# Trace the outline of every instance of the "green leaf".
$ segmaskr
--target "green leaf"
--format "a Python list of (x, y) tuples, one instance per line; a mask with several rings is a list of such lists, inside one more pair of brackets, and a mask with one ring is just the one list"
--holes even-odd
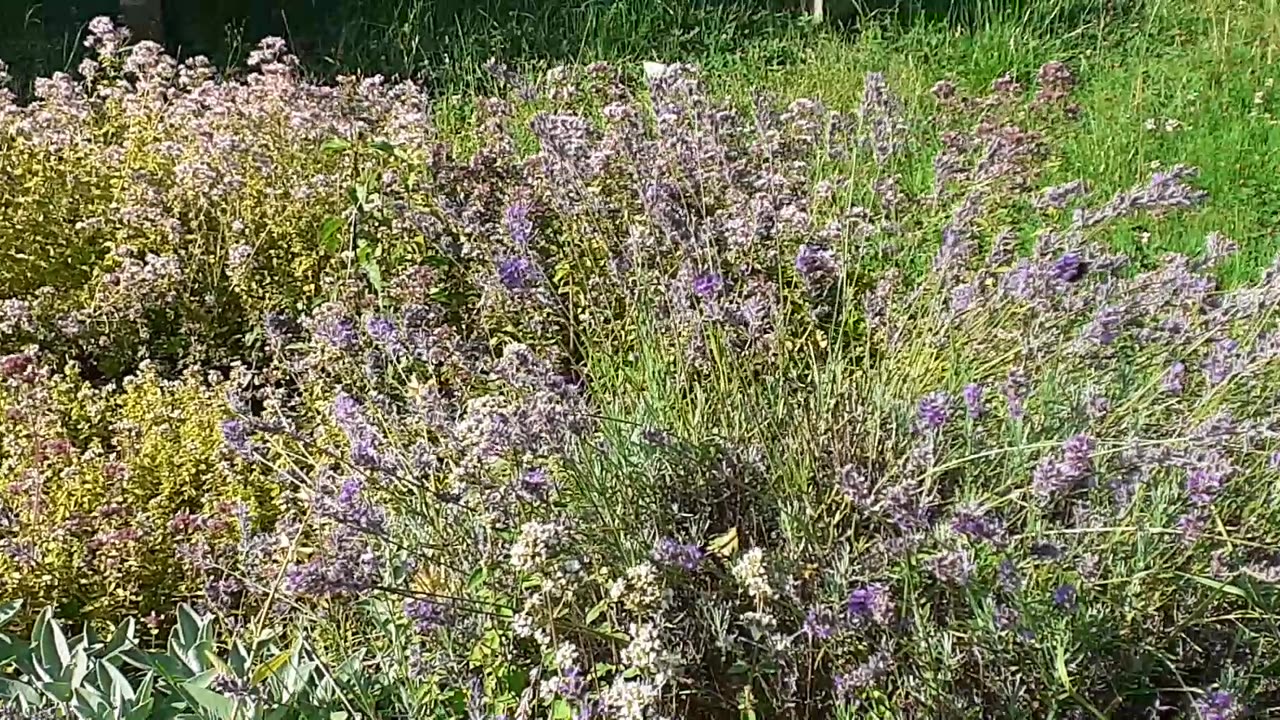
[(472, 572), (467, 579), (466, 588), (469, 593), (474, 593), (486, 582), (488, 576), (486, 567), (482, 565)]
[(1209, 578), (1182, 573), (1175, 573), (1178, 575), (1213, 589), (1243, 598), (1248, 599), (1247, 593), (1242, 589), (1234, 585), (1222, 582)]
[(368, 277), (371, 284), (375, 290), (381, 292), (384, 286), (380, 267), (376, 260), (371, 259), (362, 264), (362, 268)]
[(112, 657), (126, 648), (134, 646), (136, 625), (132, 618), (127, 618), (116, 627), (103, 650), (102, 657), (106, 659)]
[(332, 253), (336, 253), (340, 250), (341, 240), (339, 232), (345, 224), (344, 220), (339, 217), (329, 217), (322, 222), (319, 232), (319, 239), (322, 246), (328, 251)]
[(324, 142), (321, 146), (321, 151), (326, 153), (335, 154), (344, 152), (352, 147), (352, 144), (347, 140), (339, 138), (333, 138)]
[(573, 708), (564, 699), (556, 699), (552, 705), (552, 716), (553, 720), (568, 720), (573, 717)]
[(1060, 644), (1054, 648), (1054, 666), (1057, 677), (1069, 694), (1073, 692), (1069, 672), (1066, 663), (1066, 651), (1064, 646)]
[(30, 705), (38, 705), (41, 701), (41, 697), (39, 692), (32, 686), (25, 682), (7, 678), (0, 678), (0, 697), (7, 698), (18, 698)]
[(64, 682), (44, 682), (36, 684), (38, 688), (47, 695), (53, 698), (60, 703), (70, 703), (73, 697), (73, 690), (71, 684)]
[(230, 667), (233, 674), (238, 677), (243, 677), (247, 673), (249, 661), (249, 654), (238, 638), (232, 642), (228, 655), (227, 662)]
[(179, 641), (179, 646), (182, 651), (187, 652), (194, 648), (201, 638), (201, 621), (189, 605), (182, 603), (178, 609), (178, 623), (174, 630)]
[(369, 144), (370, 148), (388, 155), (395, 155), (396, 147), (384, 139), (379, 139)]
[(52, 617), (52, 608), (47, 608), (41, 615), (37, 623), (39, 630), (39, 636), (38, 645), (41, 665), (51, 678), (60, 677), (65, 666), (71, 659), (66, 639), (56, 619)]
[(261, 665), (256, 669), (251, 677), (251, 682), (256, 685), (272, 677), (291, 662), (292, 654), (292, 650), (285, 650)]
[(589, 625), (595, 621), (605, 609), (609, 606), (610, 602), (608, 598), (605, 598), (600, 601), (588, 611), (584, 619), (585, 624)]
[(229, 720), (234, 710), (234, 701), (197, 684), (192, 684), (192, 680), (182, 685), (183, 691), (187, 694), (203, 709), (214, 715), (214, 717)]
[(17, 613), (21, 608), (24, 602), (20, 599), (16, 599), (2, 604), (0, 604), (0, 625), (7, 624)]
[[(113, 699), (123, 698), (128, 699), (135, 699), (135, 692), (130, 683), (123, 673), (110, 662), (102, 661), (97, 664), (98, 685), (101, 690)], [(148, 675), (148, 679), (154, 676)]]
[(73, 688), (78, 688), (85, 677), (88, 673), (88, 657), (83, 647), (78, 647), (72, 655), (71, 660), (64, 669), (60, 680), (67, 683)]

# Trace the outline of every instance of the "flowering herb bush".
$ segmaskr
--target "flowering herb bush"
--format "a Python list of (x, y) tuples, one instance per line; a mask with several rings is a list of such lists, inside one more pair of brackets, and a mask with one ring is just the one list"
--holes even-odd
[[(260, 352), (232, 381), (220, 427), (232, 477), (275, 477), (282, 503), (265, 518), (244, 507), (232, 533), (201, 532), (229, 515), (215, 506), (181, 516), (175, 557), (204, 582), (203, 607), (234, 619), (273, 620), (325, 638), (330, 650), (373, 648), (377, 673), (399, 684), (401, 705), (523, 717), (1131, 717), (1180, 709), (1192, 717), (1232, 717), (1277, 703), (1277, 420), (1274, 410), (1280, 265), (1249, 286), (1219, 288), (1213, 270), (1237, 250), (1224, 236), (1207, 237), (1205, 253), (1138, 267), (1109, 243), (1109, 233), (1135, 215), (1173, 222), (1206, 201), (1189, 167), (1162, 168), (1111, 198), (1093, 197), (1087, 179), (1043, 188), (1038, 175), (1078, 116), (1069, 68), (1050, 62), (1028, 90), (1006, 75), (978, 98), (940, 81), (933, 118), (909, 118), (883, 76), (869, 74), (862, 107), (845, 115), (808, 100), (737, 107), (709, 96), (695, 68), (672, 65), (640, 85), (604, 64), (528, 81), (494, 64), (503, 97), (480, 100), (469, 154), (440, 137), (392, 133), (419, 96), (386, 94), (381, 123), (361, 125), (362, 104), (332, 103), (322, 125), (280, 135), (293, 149), (357, 165), (338, 224), (321, 221), (320, 236), (342, 240), (323, 290), (298, 284), (305, 308), (261, 295)], [(256, 57), (267, 65), (247, 83), (208, 81), (205, 94), (268, 93), (286, 114), (335, 91), (303, 84), (277, 42), (266, 41)], [(9, 358), (7, 375), (23, 383), (38, 363)], [(921, 154), (934, 158), (928, 176), (907, 173)], [(122, 107), (146, 89), (122, 85)]]

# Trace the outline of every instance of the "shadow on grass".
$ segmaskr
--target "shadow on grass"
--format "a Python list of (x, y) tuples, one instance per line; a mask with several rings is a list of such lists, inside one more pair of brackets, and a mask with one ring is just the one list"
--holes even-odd
[[(169, 49), (181, 56), (206, 54), (222, 67), (240, 64), (258, 38), (274, 34), (286, 37), (311, 73), (324, 77), (361, 71), (418, 78), (448, 89), (466, 88), (485, 59), (495, 56), (518, 65), (546, 66), (570, 61), (660, 59), (697, 61), (713, 69), (736, 62), (747, 49), (758, 64), (783, 65), (802, 60), (803, 38), (820, 32), (852, 38), (868, 21), (904, 25), (944, 23), (955, 32), (1011, 23), (1030, 25), (1042, 33), (1065, 33), (1108, 17), (1138, 9), (1140, 0), (826, 0), (828, 22), (819, 29), (805, 15), (807, 0), (186, 0), (169, 0), (165, 26)], [(113, 14), (119, 0), (47, 0), (0, 3), (0, 57), (9, 63), (19, 94), (27, 94), (32, 78), (75, 67), (85, 23), (98, 14)]]

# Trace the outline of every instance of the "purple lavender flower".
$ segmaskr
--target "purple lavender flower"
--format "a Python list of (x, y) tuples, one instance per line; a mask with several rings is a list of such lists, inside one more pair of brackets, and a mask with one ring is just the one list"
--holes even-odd
[(810, 244), (801, 245), (796, 257), (795, 264), (796, 270), (810, 292), (816, 294), (823, 292), (830, 287), (838, 275), (839, 271), (839, 263), (834, 252), (829, 249)]
[(815, 608), (808, 611), (801, 630), (811, 640), (829, 640), (834, 634), (836, 629), (836, 620), (832, 612), (824, 608)]
[(357, 400), (345, 392), (340, 392), (334, 401), (333, 412), (335, 421), (347, 436), (351, 447), (352, 462), (359, 467), (368, 468), (376, 468), (381, 466), (379, 447), (381, 437), (374, 427), (367, 421)]
[(1021, 419), (1025, 412), (1025, 402), (1029, 388), (1029, 383), (1024, 372), (1017, 368), (1013, 368), (1009, 373), (1004, 386), (1004, 393), (1010, 417), (1015, 420)]
[(256, 454), (253, 448), (249, 429), (245, 423), (238, 419), (229, 419), (223, 421), (220, 426), (221, 433), (225, 444), (241, 457), (245, 459), (253, 459)]
[(1201, 720), (1234, 720), (1243, 714), (1243, 709), (1233, 696), (1228, 692), (1220, 690), (1207, 692), (1193, 703), (1193, 707)]
[(279, 346), (288, 341), (295, 331), (294, 323), (288, 316), (278, 313), (267, 313), (263, 319), (263, 325), (264, 335), (268, 343), (273, 346)]
[(339, 525), (329, 534), (321, 550), (304, 562), (291, 565), (286, 569), (284, 585), (287, 591), (296, 595), (323, 598), (347, 597), (365, 592), (377, 585), (381, 575), (381, 563), (364, 535), (354, 529)]
[(979, 420), (984, 413), (985, 408), (983, 400), (983, 393), (984, 389), (982, 385), (976, 383), (972, 383), (965, 386), (962, 393), (968, 417), (973, 420)]
[(873, 583), (855, 589), (850, 595), (847, 602), (847, 613), (850, 619), (856, 621), (871, 621), (881, 625), (886, 625), (891, 621), (894, 606), (892, 596), (888, 588), (880, 583)]
[(1030, 549), (1030, 553), (1032, 557), (1039, 561), (1045, 562), (1059, 560), (1063, 555), (1063, 549), (1059, 546), (1051, 542), (1045, 541), (1037, 541), (1032, 543)]
[(1048, 456), (1041, 459), (1033, 471), (1032, 476), (1032, 489), (1035, 495), (1044, 500), (1049, 500), (1055, 498), (1063, 492), (1071, 487), (1072, 483), (1070, 479), (1063, 476), (1060, 464), (1052, 457)]
[(1190, 470), (1187, 475), (1186, 486), (1189, 499), (1194, 505), (1206, 506), (1212, 504), (1221, 490), (1225, 478), (1225, 474), (1211, 467), (1199, 467)]
[(388, 318), (380, 316), (369, 317), (366, 323), (366, 331), (370, 337), (390, 354), (394, 356), (401, 354), (404, 350), (404, 346), (401, 340), (399, 331), (393, 321)]
[(892, 655), (883, 651), (874, 654), (864, 662), (847, 673), (839, 674), (833, 677), (836, 695), (843, 699), (849, 699), (855, 692), (872, 687), (893, 669), (894, 663)]
[(363, 495), (364, 486), (361, 478), (353, 477), (344, 481), (335, 499), (332, 511), (332, 516), (353, 528), (368, 534), (378, 535), (385, 533), (386, 523), (385, 514), (381, 508), (366, 500)]
[(722, 290), (724, 283), (722, 276), (716, 273), (708, 272), (696, 276), (692, 282), (692, 289), (695, 295), (704, 299), (710, 299), (719, 295)]
[(1180, 361), (1176, 361), (1168, 368), (1161, 378), (1160, 385), (1161, 391), (1170, 395), (1181, 395), (1184, 390), (1185, 385), (1186, 367), (1184, 363)]
[(1126, 312), (1123, 307), (1115, 305), (1103, 305), (1094, 315), (1091, 321), (1082, 331), (1082, 336), (1087, 342), (1101, 346), (1107, 346), (1113, 344), (1119, 337), (1126, 318)]
[(1076, 606), (1077, 598), (1077, 590), (1072, 584), (1063, 584), (1056, 588), (1053, 593), (1053, 601), (1055, 606), (1063, 610), (1072, 610)]
[(551, 489), (551, 481), (549, 473), (543, 468), (534, 468), (521, 473), (517, 480), (517, 494), (522, 498), (529, 501), (539, 502), (544, 501), (549, 497)]
[(698, 545), (681, 543), (670, 537), (661, 539), (655, 544), (652, 555), (654, 561), (667, 567), (675, 568), (690, 572), (696, 571), (703, 561), (705, 553)]
[(926, 396), (920, 400), (917, 413), (919, 426), (927, 430), (938, 430), (947, 422), (952, 399), (950, 395), (942, 391), (937, 391)]
[(1093, 470), (1093, 455), (1095, 448), (1095, 440), (1084, 434), (1078, 434), (1068, 439), (1063, 445), (1062, 450), (1063, 459), (1060, 468), (1061, 475), (1073, 483), (1089, 476)]
[(404, 611), (407, 618), (412, 622), (417, 633), (425, 635), (443, 626), (446, 620), (446, 608), (441, 604), (425, 599), (410, 599), (405, 602)]
[(971, 555), (967, 549), (961, 548), (943, 552), (931, 557), (926, 563), (931, 573), (941, 582), (954, 585), (967, 585), (973, 573), (976, 569), (976, 565)]
[(1235, 340), (1225, 339), (1216, 342), (1213, 349), (1204, 365), (1205, 376), (1210, 385), (1216, 386), (1222, 384), (1236, 372), (1242, 363), (1239, 353), (1239, 345)]
[(1055, 277), (1064, 282), (1075, 283), (1084, 277), (1088, 271), (1088, 265), (1078, 252), (1066, 252), (1054, 263), (1053, 270)]
[(313, 330), (313, 334), (317, 340), (339, 350), (347, 351), (356, 347), (359, 342), (355, 324), (349, 318), (335, 317), (324, 319), (317, 323)]
[(526, 289), (533, 284), (537, 276), (537, 269), (534, 263), (529, 258), (522, 256), (512, 256), (501, 259), (497, 264), (498, 276), (503, 286), (511, 291)]
[(988, 515), (978, 507), (962, 507), (956, 511), (952, 518), (951, 527), (954, 532), (965, 537), (998, 545), (1004, 541), (1005, 535), (1005, 527), (1003, 521), (998, 517)]
[(524, 203), (517, 202), (509, 206), (505, 212), (505, 222), (508, 233), (517, 246), (522, 250), (527, 248), (533, 234), (533, 223), (529, 216), (530, 207)]
[(1197, 510), (1181, 516), (1176, 523), (1176, 527), (1182, 538), (1183, 542), (1190, 544), (1195, 542), (1203, 533), (1207, 526), (1208, 516), (1202, 511)]
[(1006, 558), (999, 564), (997, 572), (997, 581), (1002, 590), (1010, 594), (1016, 594), (1022, 589), (1023, 583), (1021, 575), (1017, 567), (1011, 560)]

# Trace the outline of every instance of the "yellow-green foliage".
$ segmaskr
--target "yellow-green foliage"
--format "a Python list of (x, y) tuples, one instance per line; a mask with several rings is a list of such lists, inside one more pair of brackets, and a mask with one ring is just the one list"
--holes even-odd
[(201, 589), (199, 580), (176, 551), (181, 540), (169, 523), (179, 513), (198, 513), (220, 521), (210, 533), (223, 536), (239, 532), (233, 507), (242, 502), (252, 517), (271, 517), (278, 498), (273, 478), (232, 459), (224, 449), (219, 424), (226, 415), (225, 382), (190, 374), (175, 380), (162, 379), (149, 365), (118, 386), (92, 387), (71, 367), (59, 374), (11, 383), (0, 392), (0, 474), (12, 480), (4, 499), (10, 527), (4, 534), (5, 555), (0, 558), (0, 597), (23, 597), (30, 608), (55, 603), (68, 615), (108, 618), (165, 608)]

